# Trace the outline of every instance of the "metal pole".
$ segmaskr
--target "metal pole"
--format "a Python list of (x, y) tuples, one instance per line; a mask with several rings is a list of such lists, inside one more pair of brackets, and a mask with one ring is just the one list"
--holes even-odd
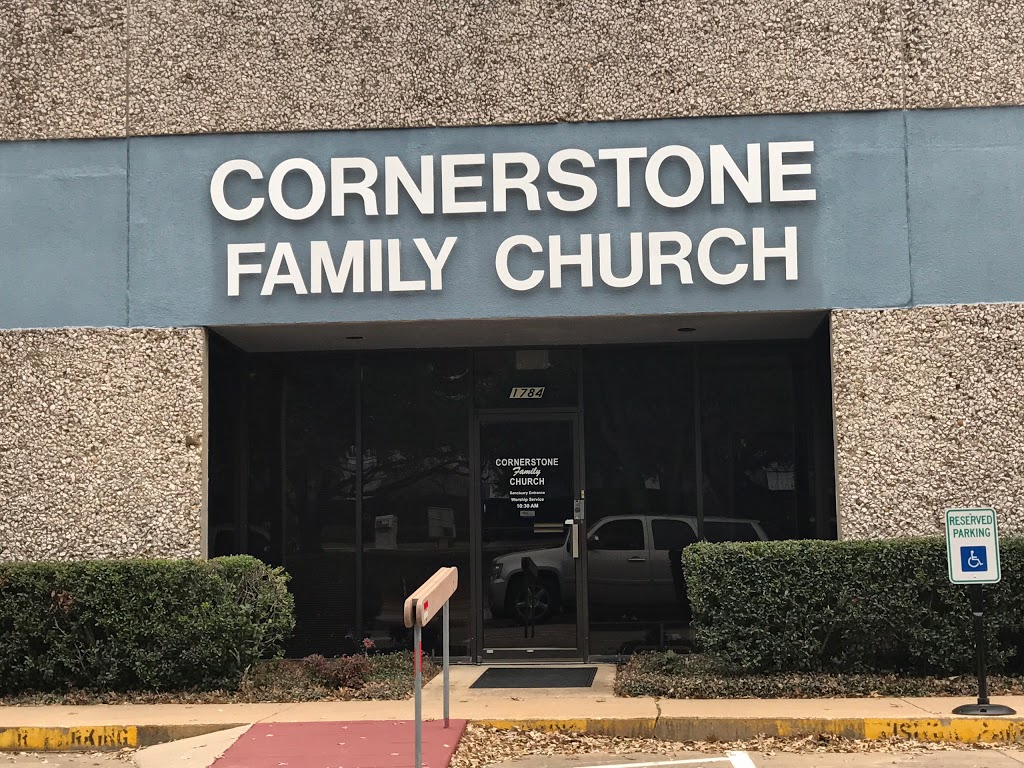
[(978, 682), (979, 688), (978, 705), (989, 705), (987, 677), (986, 641), (983, 618), (985, 603), (984, 589), (975, 585), (971, 590), (971, 599), (976, 641), (976, 650), (978, 669)]
[(443, 708), (444, 728), (449, 728), (449, 690), (450, 644), (449, 601), (446, 601), (443, 606)]
[(422, 629), (417, 621), (414, 628), (414, 656), (415, 678), (415, 768), (422, 768)]

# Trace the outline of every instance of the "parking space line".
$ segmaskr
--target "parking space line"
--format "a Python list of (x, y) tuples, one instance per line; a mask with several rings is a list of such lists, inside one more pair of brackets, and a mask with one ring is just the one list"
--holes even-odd
[(585, 766), (580, 768), (656, 768), (662, 766), (672, 766), (699, 765), (717, 763), (728, 763), (734, 768), (757, 768), (746, 752), (731, 751), (726, 753), (726, 757), (707, 757), (665, 761), (645, 762), (635, 762), (605, 765)]
[(747, 752), (741, 751), (728, 751), (727, 754), (733, 768), (756, 768), (756, 767), (752, 759)]

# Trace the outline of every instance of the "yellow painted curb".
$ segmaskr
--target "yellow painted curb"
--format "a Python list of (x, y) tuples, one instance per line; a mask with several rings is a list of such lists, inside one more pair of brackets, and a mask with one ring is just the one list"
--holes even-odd
[[(899, 719), (857, 718), (727, 718), (668, 717), (662, 718), (491, 719), (471, 721), (476, 724), (497, 728), (579, 733), (615, 737), (651, 738), (678, 741), (728, 741), (751, 740), (761, 736), (790, 737), (828, 735), (850, 739), (879, 739), (900, 738), (934, 742), (1024, 743), (1024, 718), (903, 718)], [(165, 726), (105, 726), (54, 728), (32, 727), (0, 727), (0, 751), (51, 751), (113, 750), (147, 746), (234, 727), (239, 724), (180, 724)]]
[(190, 724), (119, 726), (115, 725), (68, 727), (0, 727), (0, 751), (50, 752), (105, 751), (143, 747), (198, 736), (243, 725), (238, 723)]
[(978, 717), (969, 719), (964, 718), (904, 719), (865, 719), (864, 724), (865, 738), (874, 739), (895, 737), (937, 742), (980, 742), (1007, 743), (1024, 742), (1024, 720), (1019, 719)]
[(134, 726), (99, 726), (93, 727), (49, 728), (37, 727), (0, 728), (0, 750), (25, 751), (53, 751), (108, 750), (138, 747), (138, 729)]
[(571, 732), (605, 736), (654, 738), (677, 741), (727, 741), (750, 740), (763, 736), (792, 737), (827, 735), (856, 740), (865, 739), (871, 740), (897, 738), (934, 742), (965, 742), (1024, 743), (1024, 718), (911, 718), (889, 719), (854, 718), (722, 718), (672, 717), (656, 719), (633, 718), (485, 720), (473, 720), (477, 724), (502, 729), (538, 730), (548, 732)]

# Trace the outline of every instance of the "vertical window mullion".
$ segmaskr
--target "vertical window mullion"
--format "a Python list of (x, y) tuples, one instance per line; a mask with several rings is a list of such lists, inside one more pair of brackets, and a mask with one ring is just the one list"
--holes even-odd
[(364, 635), (363, 577), (363, 535), (362, 531), (363, 517), (363, 434), (362, 391), (363, 381), (362, 356), (357, 353), (354, 363), (355, 369), (355, 396), (354, 400), (355, 418), (355, 445), (356, 459), (354, 539), (356, 606), (355, 622), (358, 636)]
[(279, 421), (279, 478), (280, 486), (279, 493), (281, 522), (280, 527), (281, 545), (281, 565), (287, 569), (288, 563), (287, 479), (287, 376), (284, 372), (279, 370), (279, 402), (280, 406)]
[(704, 485), (703, 462), (702, 407), (701, 372), (700, 368), (701, 358), (699, 351), (699, 345), (693, 344), (692, 351), (693, 386), (695, 469), (697, 531), (698, 539), (704, 540)]

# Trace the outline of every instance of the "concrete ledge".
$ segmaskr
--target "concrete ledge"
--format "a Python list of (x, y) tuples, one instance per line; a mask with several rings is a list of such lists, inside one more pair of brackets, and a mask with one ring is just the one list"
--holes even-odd
[(967, 742), (1024, 743), (1024, 718), (784, 718), (671, 717), (654, 719), (566, 719), (474, 720), (473, 723), (503, 729), (518, 728), (553, 732), (568, 731), (605, 736), (655, 738), (674, 741), (734, 741), (755, 739), (760, 736), (795, 737), (825, 734), (849, 739), (864, 740), (899, 738), (933, 742)]
[(143, 747), (197, 736), (238, 726), (239, 724), (219, 724), (186, 724), (164, 725), (122, 726), (31, 727), (16, 727), (0, 728), (0, 751), (44, 751), (57, 752), (80, 751), (101, 751)]

